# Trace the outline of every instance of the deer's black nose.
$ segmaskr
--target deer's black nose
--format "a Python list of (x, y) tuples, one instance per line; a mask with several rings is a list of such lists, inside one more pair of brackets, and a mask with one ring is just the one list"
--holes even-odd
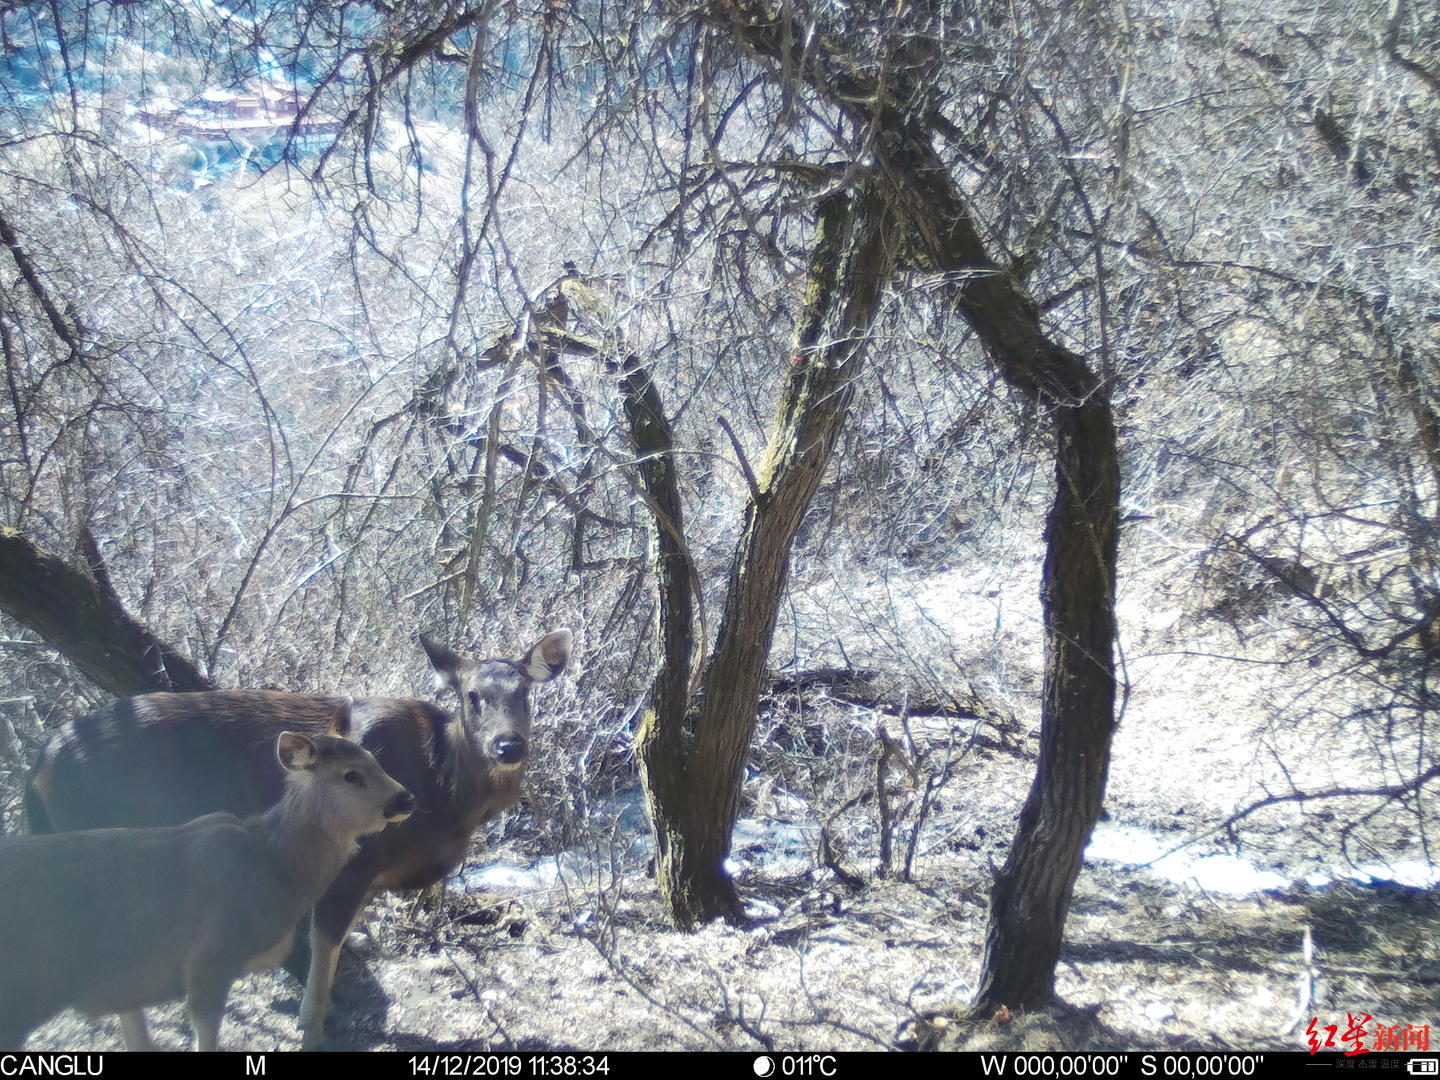
[(385, 817), (392, 820), (398, 818), (402, 818), (412, 813), (415, 807), (415, 797), (406, 789), (395, 795), (387, 806), (385, 812)]
[(496, 761), (505, 765), (513, 765), (521, 763), (526, 757), (528, 748), (526, 739), (522, 736), (515, 734), (505, 734), (494, 737), (491, 744), (491, 753)]

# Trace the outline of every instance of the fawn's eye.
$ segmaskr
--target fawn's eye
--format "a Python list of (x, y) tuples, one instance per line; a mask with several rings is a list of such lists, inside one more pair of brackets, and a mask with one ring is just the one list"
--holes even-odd
[(343, 775), (346, 782), (355, 786), (364, 788), (365, 782), (363, 774), (355, 770), (349, 770)]

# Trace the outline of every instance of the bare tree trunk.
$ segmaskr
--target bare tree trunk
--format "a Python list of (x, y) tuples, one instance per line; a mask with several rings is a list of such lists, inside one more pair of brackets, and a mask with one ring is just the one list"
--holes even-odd
[[(786, 588), (792, 540), (821, 480), (853, 396), (853, 383), (861, 367), (865, 343), (894, 263), (895, 220), (869, 182), (855, 194), (830, 193), (821, 201), (805, 308), (788, 361), (789, 376), (745, 516), (743, 531), (731, 568), (723, 615), (694, 709), (675, 681), (688, 669), (688, 636), (665, 634), (685, 614), (677, 609), (679, 577), (661, 576), (662, 633), (666, 649), (652, 709), (641, 732), (641, 761), (657, 833), (657, 867), (663, 893), (678, 924), (687, 928), (717, 917), (739, 919), (744, 912), (725, 867), (777, 613)], [(663, 563), (666, 523), (657, 516)], [(638, 431), (636, 448), (645, 449)]]
[(1102, 809), (1114, 722), (1115, 687), (1113, 658), (1119, 491), (1118, 450), (1108, 392), (1080, 356), (1046, 339), (1036, 303), (984, 250), (964, 199), (918, 129), (896, 141), (886, 165), (914, 220), (921, 220), (924, 248), (937, 267), (957, 274), (953, 288), (957, 310), (978, 333), (1008, 383), (1049, 407), (1055, 435), (1055, 495), (1045, 526), (1046, 552), (1041, 598), (1044, 619), (1046, 664), (1040, 759), (1009, 855), (993, 891), (976, 1011), (987, 1012), (999, 1006), (1034, 1007), (1050, 1001), (1066, 916), (1085, 846)]
[(187, 660), (127, 614), (101, 570), (92, 577), (37, 548), (25, 535), (0, 527), (0, 609), (37, 633), (48, 645), (65, 655), (102, 688), (121, 696), (157, 691), (213, 690), (212, 683)]
[(1066, 917), (1086, 844), (1102, 808), (1114, 721), (1113, 643), (1115, 632), (1114, 597), (1118, 479), (1115, 433), (1108, 403), (1099, 392), (1079, 404), (1056, 409), (1056, 493), (1047, 524), (1042, 596), (1046, 634), (1046, 661), (1040, 756), (1033, 784), (1021, 813), (1014, 843), (993, 887), (976, 1010), (988, 1012), (1003, 1005), (1024, 1009), (1050, 1001)]
[(898, 105), (926, 98), (912, 85), (881, 84), (864, 65), (851, 62), (842, 43), (830, 40), (798, 42), (786, 29), (779, 10), (759, 0), (731, 0), (705, 7), (702, 17), (713, 27), (731, 34), (740, 46), (779, 64), (853, 119), (859, 129), (878, 133), (869, 145), (920, 263), (947, 276), (957, 312), (973, 327), (1008, 383), (1049, 408), (1056, 436), (1056, 490), (1046, 529), (1047, 551), (1041, 597), (1046, 634), (1046, 668), (1040, 760), (1009, 857), (994, 886), (976, 1010), (1034, 1006), (1050, 1001), (1064, 923), (1083, 850), (1102, 806), (1114, 719), (1113, 635), (1119, 487), (1116, 435), (1106, 390), (1082, 357), (1046, 338), (1036, 303), (1016, 277), (987, 253), (968, 201), (933, 148), (938, 134), (953, 134), (942, 117)]
[(701, 868), (691, 866), (685, 838), (690, 834), (686, 763), (683, 736), (689, 700), (690, 665), (694, 649), (693, 565), (684, 542), (684, 518), (673, 454), (674, 436), (647, 369), (631, 369), (622, 380), (625, 411), (638, 457), (639, 469), (655, 522), (652, 542), (658, 594), (660, 661), (651, 689), (650, 704), (642, 718), (636, 741), (641, 779), (656, 834), (660, 889), (673, 911), (689, 910), (684, 882), (702, 877)]

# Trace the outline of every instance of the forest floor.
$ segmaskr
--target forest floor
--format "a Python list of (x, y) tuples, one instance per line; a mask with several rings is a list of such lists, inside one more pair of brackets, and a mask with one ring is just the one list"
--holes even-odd
[[(877, 724), (901, 737), (898, 719), (818, 695), (766, 703), (733, 855), (738, 885), (754, 917), (749, 927), (712, 925), (687, 935), (670, 928), (647, 872), (645, 824), (633, 791), (572, 815), (545, 806), (535, 783), (520, 815), (506, 815), (509, 842), (497, 849), (477, 840), (465, 891), (453, 886), (440, 897), (379, 896), (341, 963), (329, 1033), (335, 1050), (437, 1050), (1306, 1049), (1307, 1024), (1346, 1026), (1348, 1013), (1388, 1026), (1427, 1025), (1440, 1038), (1440, 890), (1365, 879), (1356, 868), (1422, 865), (1404, 818), (1373, 817), (1368, 838), (1341, 830), (1344, 816), (1285, 801), (1226, 828), (1238, 811), (1279, 792), (1370, 780), (1363, 755), (1326, 750), (1345, 743), (1333, 720), (1276, 722), (1271, 706), (1299, 682), (1283, 639), (1235, 641), (1238, 629), (1187, 629), (1155, 590), (1121, 598), (1127, 701), (1114, 744), (1106, 816), (1078, 881), (1056, 980), (1062, 1007), (1025, 1017), (963, 1019), (977, 985), (989, 889), (1033, 775), (1036, 740), (1035, 715), (1040, 659), (1035, 627), (1006, 625), (1007, 612), (1033, 611), (1033, 585), (1011, 579), (997, 586), (932, 578), (934, 602), (897, 641), (944, 624), (946, 639), (907, 649), (913, 658), (969, 657), (970, 670), (935, 681), (986, 690), (1000, 671), (1009, 690), (997, 723), (915, 716), (908, 726), (915, 781), (937, 780), (907, 881), (877, 873), (881, 826), (875, 793)], [(300, 986), (280, 970), (242, 979), (231, 995), (221, 1046), (257, 1050), (296, 1049)], [(841, 603), (816, 585), (795, 608), (810, 640), (880, 641), (860, 583), (848, 583)], [(117, 1048), (118, 1024), (64, 1015), (32, 1035), (30, 1048)], [(895, 869), (903, 865), (921, 803), (899, 768), (893, 771)], [(156, 1040), (178, 1050), (188, 1043), (182, 1008), (154, 1009)], [(1181, 845), (1192, 862), (1178, 873), (1141, 865)], [(544, 831), (581, 837), (562, 858), (544, 857)], [(898, 669), (849, 645), (846, 662)], [(1315, 950), (1309, 975), (1302, 955), (1307, 927)], [(1244, 664), (1202, 659), (1243, 651)], [(1212, 871), (1241, 868), (1238, 886)], [(822, 857), (821, 821), (832, 841)]]
[[(669, 928), (640, 855), (588, 860), (588, 882), (565, 875), (548, 885), (447, 893), (430, 907), (394, 894), (376, 899), (340, 968), (338, 1006), (329, 1026), (332, 1048), (343, 1050), (539, 1050), (1214, 1049), (1303, 1050), (1309, 1019), (1344, 1026), (1347, 1013), (1367, 1013), (1386, 1025), (1440, 1025), (1440, 892), (1391, 884), (1298, 885), (1237, 897), (1165, 881), (1145, 869), (1088, 860), (1078, 884), (1056, 983), (1065, 1008), (1003, 1021), (960, 1019), (978, 978), (991, 859), (1008, 827), (977, 809), (976, 793), (991, 792), (998, 819), (1000, 791), (1023, 789), (1028, 768), (1018, 759), (994, 758), (951, 780), (968, 792), (963, 821), (948, 821), (950, 843), (915, 860), (913, 883), (874, 877), (848, 886), (805, 851), (761, 859), (738, 878), (757, 919), (747, 928), (713, 925), (688, 935)], [(297, 1047), (298, 985), (279, 969), (236, 984), (221, 1039), (226, 1049), (285, 1050)], [(104, 1049), (120, 1046), (117, 1023), (65, 1014), (31, 1036), (30, 1048)], [(174, 1005), (153, 1011), (156, 1040), (169, 1049), (188, 1045), (182, 1010)], [(1301, 996), (1303, 927), (1312, 928), (1319, 980), (1312, 1005)], [(1175, 822), (1136, 809), (1130, 823), (1185, 839)], [(736, 846), (739, 861), (761, 854)]]

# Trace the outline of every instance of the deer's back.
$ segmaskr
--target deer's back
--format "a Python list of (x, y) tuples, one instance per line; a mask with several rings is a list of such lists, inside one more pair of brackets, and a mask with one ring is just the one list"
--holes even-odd
[(343, 706), (344, 700), (257, 690), (184, 694), (155, 694), (123, 699), (61, 726), (48, 743), (30, 775), (27, 804), (33, 832), (115, 827), (149, 827), (180, 824), (207, 813), (226, 811), (245, 817), (262, 811), (280, 799), (284, 776), (275, 759), (274, 742), (281, 731), (323, 734)]

